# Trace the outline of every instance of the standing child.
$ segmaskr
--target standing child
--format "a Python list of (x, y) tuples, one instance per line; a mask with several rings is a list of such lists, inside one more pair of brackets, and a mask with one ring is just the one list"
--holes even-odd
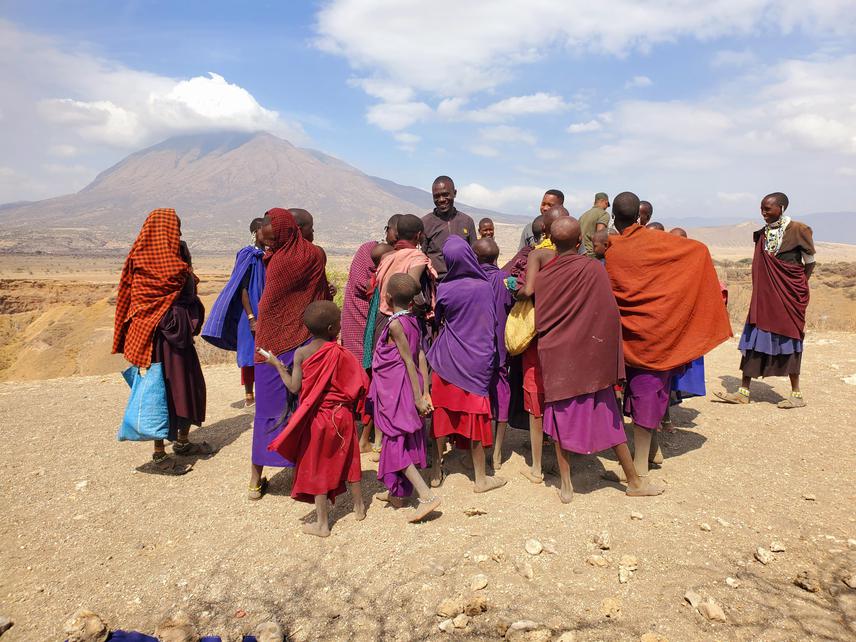
[(433, 429), (437, 450), (432, 473), (432, 485), (442, 482), (441, 458), (444, 438), (451, 436), (458, 446), (471, 450), (475, 476), (475, 492), (485, 492), (505, 485), (506, 479), (486, 476), (485, 447), (493, 444), (492, 434), (489, 389), (496, 367), (496, 324), (493, 291), (485, 275), (480, 268), (473, 250), (463, 238), (452, 235), (446, 241), (442, 250), (447, 272), (438, 288), (435, 315), (441, 328), (426, 357), (433, 370), (431, 393), (434, 406)]
[(478, 228), (479, 238), (489, 238), (493, 239), (495, 235), (495, 227), (494, 223), (491, 219), (486, 217), (479, 221)]
[(366, 511), (361, 489), (361, 472), (358, 442), (354, 417), (355, 406), (366, 391), (368, 383), (366, 374), (353, 354), (336, 343), (340, 328), (341, 312), (332, 301), (315, 301), (308, 305), (303, 315), (303, 322), (312, 335), (311, 341), (296, 350), (291, 374), (276, 357), (259, 349), (269, 364), (275, 366), (291, 394), (299, 394), (300, 403), (280, 435), (268, 445), (268, 450), (277, 452), (287, 460), (296, 463), (291, 497), (299, 501), (315, 503), (317, 522), (304, 525), (304, 533), (325, 537), (330, 535), (327, 501), (344, 492), (347, 484), (352, 496), (355, 515), (358, 521), (364, 519)]
[(403, 506), (402, 498), (409, 497), (415, 486), (418, 496), (418, 507), (407, 521), (414, 522), (420, 521), (440, 505), (441, 497), (433, 495), (417, 469), (427, 467), (426, 440), (423, 417), (431, 411), (431, 401), (428, 386), (428, 371), (426, 358), (421, 346), (421, 332), (418, 319), (408, 310), (420, 287), (410, 275), (398, 273), (390, 276), (386, 296), (393, 313), (389, 322), (380, 335), (372, 363), (372, 378), (369, 393), (374, 413), (375, 426), (382, 434), (382, 446), (378, 469), (378, 477), (390, 491), (383, 499), (397, 508)]
[(502, 463), (502, 449), (509, 418), (511, 393), (509, 381), (509, 372), (508, 355), (504, 339), (508, 315), (515, 302), (514, 296), (507, 286), (509, 274), (498, 268), (496, 264), (500, 249), (492, 238), (482, 238), (475, 243), (473, 248), (479, 263), (493, 290), (496, 316), (496, 333), (498, 365), (490, 386), (491, 411), (496, 424), (496, 434), (492, 458), (493, 470), (500, 470)]

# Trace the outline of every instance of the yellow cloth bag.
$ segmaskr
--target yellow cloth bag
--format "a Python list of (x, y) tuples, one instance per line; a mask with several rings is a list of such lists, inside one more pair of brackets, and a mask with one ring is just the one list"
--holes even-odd
[(535, 324), (535, 311), (534, 302), (530, 297), (516, 302), (510, 311), (507, 320), (505, 335), (505, 345), (509, 355), (519, 355), (525, 351), (536, 335)]

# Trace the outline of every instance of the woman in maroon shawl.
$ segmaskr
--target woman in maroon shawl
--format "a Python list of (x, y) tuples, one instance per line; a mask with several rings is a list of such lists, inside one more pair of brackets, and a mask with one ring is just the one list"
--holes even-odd
[(805, 316), (809, 298), (809, 280), (815, 265), (815, 251), (811, 228), (783, 214), (788, 206), (788, 197), (782, 193), (771, 193), (761, 201), (761, 213), (766, 223), (765, 227), (754, 233), (755, 252), (752, 264), (752, 281), (753, 287), (749, 313), (740, 341), (742, 379), (741, 386), (736, 393), (716, 392), (716, 396), (722, 401), (733, 404), (748, 404), (750, 400), (750, 386), (752, 378), (789, 375), (792, 390), (791, 396), (777, 404), (780, 409), (791, 409), (806, 406), (800, 388), (800, 373), (805, 331)]
[[(273, 353), (288, 369), (292, 365), (295, 351), (311, 337), (302, 320), (304, 310), (312, 301), (332, 299), (325, 271), (326, 256), (322, 249), (304, 238), (293, 215), (285, 209), (275, 208), (265, 213), (273, 228), (274, 240), (266, 257), (266, 280), (265, 289), (259, 302), (255, 340), (256, 346)], [(267, 482), (262, 476), (264, 466), (290, 467), (294, 464), (286, 460), (277, 452), (268, 450), (268, 446), (279, 434), (287, 423), (281, 419), (295, 406), (296, 398), (288, 392), (276, 368), (267, 363), (264, 357), (257, 353), (255, 370), (256, 384), (256, 407), (253, 431), (252, 460), (249, 499), (260, 499), (264, 494)]]

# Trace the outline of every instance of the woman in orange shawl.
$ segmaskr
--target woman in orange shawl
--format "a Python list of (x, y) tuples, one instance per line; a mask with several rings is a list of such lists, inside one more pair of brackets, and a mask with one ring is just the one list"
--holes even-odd
[[(140, 368), (147, 368), (154, 362), (163, 364), (170, 424), (169, 435), (175, 453), (181, 455), (207, 455), (214, 451), (205, 443), (189, 443), (188, 436), (190, 425), (201, 425), (205, 418), (206, 390), (204, 378), (192, 338), (200, 332), (204, 316), (204, 309), (196, 294), (197, 279), (192, 271), (190, 254), (186, 244), (181, 241), (180, 220), (173, 209), (156, 209), (149, 214), (125, 261), (118, 288), (112, 353), (122, 353), (128, 361)], [(188, 472), (192, 466), (178, 463), (166, 454), (163, 440), (155, 440), (152, 461), (140, 470), (159, 474), (178, 475)]]

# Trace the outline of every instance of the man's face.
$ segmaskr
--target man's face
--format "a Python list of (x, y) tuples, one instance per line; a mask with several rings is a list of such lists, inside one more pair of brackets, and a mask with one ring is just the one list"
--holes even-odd
[(646, 226), (650, 220), (652, 215), (652, 211), (646, 204), (642, 204), (639, 208), (639, 221), (641, 226)]
[(304, 223), (300, 228), (301, 235), (310, 243), (314, 241), (314, 222), (313, 218), (309, 215)]
[(443, 181), (435, 183), (432, 187), (432, 194), (435, 207), (442, 213), (448, 213), (454, 206), (454, 200), (456, 195), (456, 191), (453, 184)]
[(782, 211), (781, 207), (774, 198), (768, 197), (761, 202), (761, 214), (767, 224), (775, 222), (781, 217)]
[(608, 199), (601, 199), (596, 203), (596, 207), (598, 207), (605, 210), (609, 208), (610, 207), (610, 203)]
[(479, 227), (479, 234), (481, 237), (494, 238), (495, 234), (495, 231), (493, 223), (487, 223)]
[(542, 215), (555, 206), (562, 204), (557, 196), (550, 194), (545, 194), (542, 199), (540, 207), (540, 211)]

